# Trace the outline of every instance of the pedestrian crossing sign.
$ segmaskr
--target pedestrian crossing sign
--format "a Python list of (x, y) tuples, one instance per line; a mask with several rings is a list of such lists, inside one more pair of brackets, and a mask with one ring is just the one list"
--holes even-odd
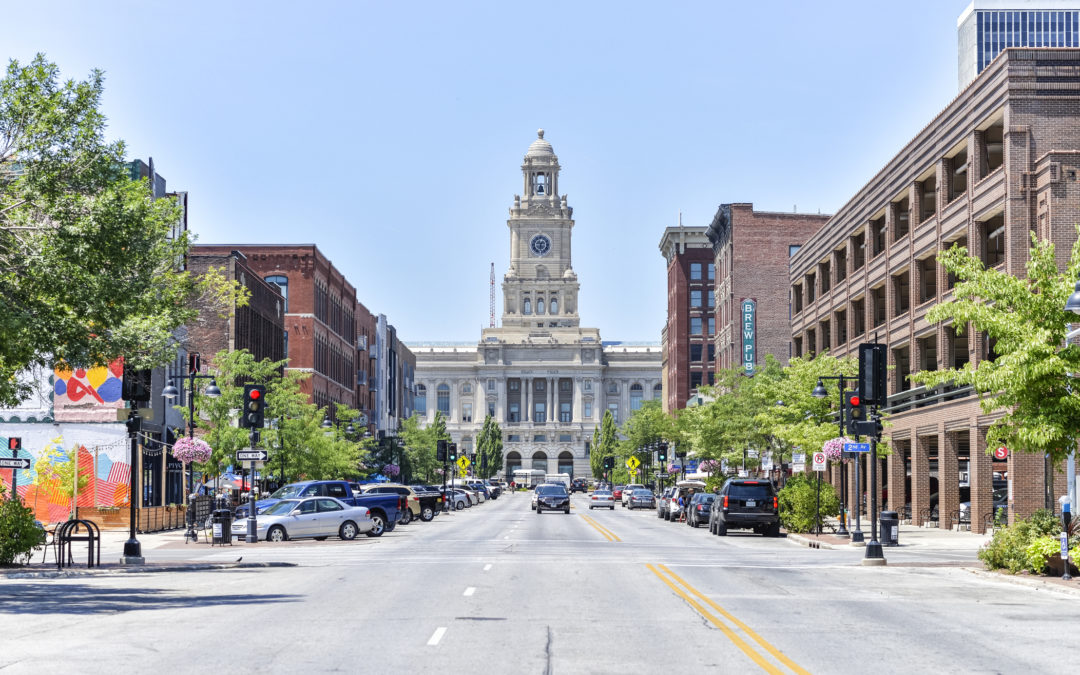
[(461, 455), (457, 461), (457, 463), (462, 472), (466, 471), (471, 463), (469, 459), (465, 455)]
[(635, 456), (631, 456), (626, 462), (626, 466), (632, 471), (636, 470), (640, 465), (640, 460)]

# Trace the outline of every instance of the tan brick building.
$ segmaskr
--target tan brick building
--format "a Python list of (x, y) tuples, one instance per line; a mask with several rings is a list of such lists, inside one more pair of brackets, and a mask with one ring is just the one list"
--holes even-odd
[(792, 259), (789, 282), (792, 301), (793, 352), (800, 356), (826, 350), (839, 355), (855, 354), (859, 342), (879, 341), (888, 345), (890, 430), (893, 452), (879, 467), (878, 476), (885, 476), (888, 509), (909, 513), (916, 524), (931, 517), (931, 494), (938, 493), (937, 516), (942, 527), (952, 526), (964, 494), (971, 493), (971, 529), (982, 532), (992, 515), (993, 489), (1008, 480), (1009, 517), (1025, 516), (1052, 501), (1042, 457), (1011, 452), (1007, 462), (994, 463), (987, 454), (985, 433), (993, 418), (984, 415), (970, 389), (915, 390), (905, 376), (919, 370), (953, 367), (994, 357), (992, 343), (983, 335), (925, 321), (928, 309), (949, 296), (953, 281), (936, 262), (937, 252), (959, 242), (988, 265), (1022, 276), (1029, 253), (1029, 232), (1054, 239), (1063, 266), (1080, 220), (1080, 49), (1038, 49), (1007, 49), (886, 164)]
[(679, 226), (666, 228), (659, 247), (667, 262), (667, 315), (662, 337), (662, 355), (663, 409), (667, 412), (685, 407), (698, 386), (714, 384), (715, 346), (712, 339), (715, 331), (714, 309), (715, 305), (714, 283), (715, 271), (713, 251), (704, 227), (683, 227), (680, 221)]

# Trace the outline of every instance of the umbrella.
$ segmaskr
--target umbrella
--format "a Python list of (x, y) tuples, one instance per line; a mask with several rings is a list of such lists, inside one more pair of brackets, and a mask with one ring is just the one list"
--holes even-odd
[(390, 480), (387, 476), (380, 474), (376, 474), (369, 479), (376, 482), (390, 482)]

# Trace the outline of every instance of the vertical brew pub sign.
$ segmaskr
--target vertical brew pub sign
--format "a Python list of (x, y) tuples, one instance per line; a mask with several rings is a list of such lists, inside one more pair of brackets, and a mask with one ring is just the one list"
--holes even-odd
[(750, 376), (754, 375), (756, 360), (755, 338), (756, 328), (756, 301), (752, 299), (743, 299), (741, 303), (742, 331), (742, 363), (745, 375)]

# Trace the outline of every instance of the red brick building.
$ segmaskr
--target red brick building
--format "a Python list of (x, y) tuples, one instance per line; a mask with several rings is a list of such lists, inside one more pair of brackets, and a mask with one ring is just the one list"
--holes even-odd
[(829, 220), (829, 216), (793, 213), (755, 212), (751, 203), (721, 204), (706, 233), (712, 247), (716, 272), (715, 287), (715, 330), (716, 371), (741, 365), (751, 372), (764, 362), (765, 354), (772, 354), (785, 365), (791, 356), (791, 315), (787, 283), (791, 256)]
[(667, 319), (662, 335), (662, 355), (663, 409), (667, 411), (684, 408), (698, 386), (713, 384), (715, 348), (712, 341), (714, 329), (714, 259), (711, 246), (704, 227), (684, 227), (680, 225), (666, 229), (659, 245), (660, 251), (667, 261)]
[(233, 249), (245, 255), (247, 267), (264, 280), (277, 285), (284, 300), (285, 341), (290, 370), (299, 370), (312, 374), (301, 386), (317, 406), (325, 407), (338, 402), (357, 408), (356, 369), (356, 290), (313, 244), (287, 245), (201, 245), (194, 247), (200, 254), (227, 256)]
[(951, 297), (954, 281), (936, 261), (937, 253), (958, 243), (988, 266), (1022, 277), (1029, 258), (1030, 234), (1054, 240), (1060, 265), (1066, 264), (1080, 214), (1080, 49), (1006, 49), (876, 174), (793, 256), (788, 283), (793, 302), (792, 328), (796, 355), (828, 350), (837, 355), (854, 355), (861, 341), (887, 344), (889, 430), (892, 452), (877, 469), (879, 495), (887, 490), (887, 507), (920, 523), (936, 520), (941, 528), (952, 526), (968, 498), (971, 530), (982, 533), (994, 515), (995, 505), (1006, 498), (1010, 521), (1056, 503), (1053, 495), (1063, 493), (1061, 469), (1048, 470), (1041, 455), (1010, 451), (1007, 462), (994, 462), (987, 453), (986, 432), (996, 416), (984, 414), (971, 387), (914, 388), (907, 376), (916, 371), (958, 367), (996, 358), (992, 340), (966, 326), (932, 323), (925, 318), (930, 307)]

